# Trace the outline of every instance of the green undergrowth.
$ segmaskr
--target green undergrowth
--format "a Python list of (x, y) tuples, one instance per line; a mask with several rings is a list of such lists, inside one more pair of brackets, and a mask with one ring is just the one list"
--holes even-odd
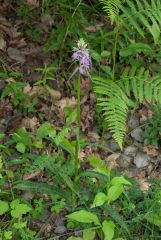
[[(0, 77), (5, 83), (1, 93), (1, 101), (6, 107), (6, 115), (2, 113), (7, 126), (1, 126), (0, 139), (0, 239), (27, 240), (35, 240), (47, 239), (44, 231), (52, 216), (62, 216), (67, 232), (60, 234), (54, 234), (54, 225), (48, 239), (89, 240), (133, 240), (141, 239), (145, 240), (160, 239), (161, 231), (161, 199), (160, 180), (149, 178), (146, 183), (148, 187), (146, 191), (141, 191), (139, 186), (134, 179), (129, 179), (117, 170), (111, 168), (104, 159), (101, 159), (101, 142), (93, 147), (86, 135), (81, 132), (81, 108), (84, 103), (86, 92), (80, 84), (90, 77), (91, 84), (87, 99), (92, 95), (94, 104), (94, 116), (97, 132), (103, 139), (104, 132), (108, 129), (122, 150), (125, 144), (124, 139), (128, 131), (127, 120), (131, 112), (133, 113), (143, 106), (153, 111), (155, 115), (144, 123), (144, 132), (143, 137), (145, 145), (156, 145), (160, 148), (160, 137), (161, 127), (160, 123), (161, 85), (160, 59), (161, 53), (160, 41), (161, 9), (160, 0), (146, 1), (115, 0), (85, 1), (60, 0), (24, 1), (13, 0), (13, 6), (12, 17), (21, 22), (19, 30), (27, 41), (41, 46), (43, 54), (51, 55), (52, 61), (31, 70), (41, 75), (35, 83), (26, 80), (25, 71), (4, 63), (1, 67)], [(49, 110), (55, 106), (57, 100), (51, 100), (52, 87), (53, 81), (56, 86), (63, 86), (63, 97), (75, 96), (78, 105), (73, 109), (69, 107), (64, 108), (63, 119), (59, 127), (55, 125), (53, 119), (47, 119), (46, 113), (39, 111), (40, 104), (45, 103)], [(71, 56), (72, 50), (79, 38), (81, 44), (88, 45), (91, 61), (91, 69), (88, 75), (83, 78), (79, 73), (79, 67), (72, 63)], [(16, 113), (23, 118), (38, 118), (36, 125), (27, 127), (21, 126), (13, 126), (10, 130), (8, 119)], [(46, 222), (42, 222), (46, 210), (50, 213)], [(81, 150), (86, 153), (84, 159), (80, 159)], [(36, 93), (32, 91), (32, 87), (39, 87)], [(7, 115), (10, 108), (12, 108), (12, 114)], [(110, 149), (106, 149), (106, 154), (111, 153)]]

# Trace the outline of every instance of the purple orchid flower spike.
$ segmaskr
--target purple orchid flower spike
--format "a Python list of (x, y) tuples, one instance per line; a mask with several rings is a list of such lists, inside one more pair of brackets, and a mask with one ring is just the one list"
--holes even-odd
[(80, 39), (77, 44), (77, 45), (78, 46), (73, 48), (73, 52), (72, 57), (73, 61), (78, 61), (79, 63), (79, 71), (81, 75), (87, 75), (89, 71), (91, 65), (89, 51), (87, 47), (87, 45), (83, 39)]

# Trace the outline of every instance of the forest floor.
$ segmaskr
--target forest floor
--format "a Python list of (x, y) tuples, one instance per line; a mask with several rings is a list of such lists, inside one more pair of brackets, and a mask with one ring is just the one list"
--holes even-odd
[[(0, 91), (1, 95), (0, 104), (0, 131), (5, 135), (1, 142), (1, 151), (5, 151), (2, 147), (2, 144), (6, 150), (6, 164), (7, 171), (14, 175), (10, 180), (10, 184), (16, 180), (26, 180), (50, 184), (51, 179), (43, 168), (39, 170), (31, 164), (30, 160), (25, 161), (25, 150), (18, 148), (18, 152), (12, 152), (12, 143), (5, 146), (4, 142), (8, 142), (16, 129), (22, 128), (30, 132), (34, 141), (34, 134), (43, 122), (49, 122), (57, 131), (61, 131), (67, 125), (65, 112), (64, 109), (70, 109), (70, 113), (75, 110), (77, 103), (75, 89), (76, 76), (71, 76), (75, 68), (71, 61), (72, 49), (76, 42), (66, 43), (66, 39), (70, 38), (70, 34), (62, 16), (56, 14), (58, 13), (57, 5), (55, 8), (55, 14), (45, 9), (45, 7), (40, 10), (39, 2), (32, 0), (25, 0), (32, 5), (21, 6), (14, 1), (5, 0), (7, 1), (0, 1)], [(84, 77), (81, 82), (81, 137), (89, 143), (80, 150), (79, 157), (82, 168), (86, 169), (88, 165), (85, 160), (89, 154), (95, 155), (97, 157), (104, 160), (106, 164), (125, 176), (136, 180), (140, 187), (141, 191), (146, 191), (152, 185), (147, 179), (154, 178), (160, 178), (161, 164), (161, 156), (159, 146), (145, 145), (142, 137), (144, 130), (144, 121), (152, 117), (154, 113), (147, 106), (145, 102), (129, 119), (127, 125), (128, 132), (125, 141), (124, 149), (121, 151), (119, 147), (108, 130), (101, 133), (102, 126), (100, 121), (103, 121), (96, 110), (96, 98), (92, 89), (92, 77)], [(72, 232), (72, 230), (67, 230), (64, 224), (64, 211), (53, 215), (46, 209), (41, 219), (31, 221), (30, 226), (39, 230), (39, 236), (43, 233), (44, 239), (49, 239), (49, 237)], [(79, 29), (81, 36), (81, 31), (86, 31), (86, 35), (91, 34), (99, 35), (102, 27), (108, 28), (108, 23), (105, 18), (100, 18), (94, 13), (92, 19), (88, 26)], [(33, 153), (40, 155), (48, 153), (52, 154), (56, 151), (51, 144), (45, 143), (45, 150), (38, 148), (30, 151)], [(23, 198), (27, 201), (32, 200), (33, 194), (25, 190), (21, 192)], [(39, 193), (38, 197), (48, 202), (49, 199), (48, 194)], [(22, 160), (22, 163), (14, 164), (8, 164), (8, 161), (16, 162), (16, 159)], [(73, 139), (74, 135), (73, 130), (68, 137), (68, 139)], [(97, 16), (96, 22), (93, 26), (93, 18)], [(8, 152), (12, 153), (7, 155)]]

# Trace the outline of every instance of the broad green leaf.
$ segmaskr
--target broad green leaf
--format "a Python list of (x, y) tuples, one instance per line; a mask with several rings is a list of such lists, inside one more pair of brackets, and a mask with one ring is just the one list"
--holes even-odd
[(99, 220), (96, 214), (89, 212), (85, 210), (82, 210), (78, 211), (68, 215), (67, 216), (69, 219), (74, 220), (78, 222), (85, 223), (94, 223), (96, 225), (100, 225), (100, 224)]
[(103, 174), (104, 175), (109, 176), (111, 169), (112, 168), (108, 168), (105, 163), (105, 162), (98, 158), (92, 155), (91, 154), (88, 158), (89, 161), (91, 166), (98, 172)]
[(65, 128), (60, 131), (62, 132), (60, 132), (55, 136), (54, 141), (57, 146), (58, 146), (62, 143), (65, 138), (65, 136), (72, 130), (69, 128)]
[(60, 146), (64, 149), (73, 156), (74, 156), (75, 152), (75, 147), (68, 141), (70, 140), (64, 139), (63, 140), (60, 145), (62, 145)]
[(24, 129), (22, 128), (18, 128), (20, 129), (17, 129), (13, 135), (13, 139), (18, 143), (19, 142), (23, 143), (24, 145), (30, 147), (32, 144), (31, 138), (29, 133)]
[(0, 200), (0, 215), (2, 215), (9, 210), (9, 207), (8, 202)]
[(102, 229), (105, 236), (104, 240), (112, 240), (114, 235), (115, 225), (112, 221), (108, 221), (106, 219), (103, 223), (103, 225)]
[(44, 138), (48, 136), (51, 136), (51, 138), (54, 138), (56, 134), (56, 129), (55, 131), (54, 127), (52, 127), (50, 123), (46, 122), (47, 123), (43, 123), (37, 130), (36, 135), (37, 138)]
[(17, 151), (23, 154), (24, 152), (25, 154), (26, 147), (23, 143), (19, 142), (16, 144), (16, 147)]
[(83, 240), (94, 240), (95, 236), (95, 234), (96, 234), (94, 230), (86, 229), (88, 230), (84, 230), (83, 233)]
[(119, 197), (122, 193), (124, 190), (123, 186), (121, 185), (116, 185), (111, 187), (110, 187), (108, 191), (107, 197), (108, 199), (108, 203), (109, 203), (113, 201), (114, 201), (119, 198)]
[(66, 122), (67, 126), (69, 126), (76, 121), (77, 117), (77, 111), (72, 111), (70, 115), (66, 118)]
[(116, 177), (112, 178), (111, 183), (113, 185), (133, 185), (123, 177), (122, 176), (120, 177)]
[(10, 205), (12, 209), (11, 212), (11, 216), (14, 218), (19, 218), (21, 215), (26, 214), (26, 213), (31, 211), (32, 210), (31, 207), (30, 207), (26, 204), (21, 204), (19, 199), (15, 199), (17, 200), (13, 200)]
[(105, 193), (99, 192), (95, 197), (94, 201), (91, 207), (92, 208), (93, 208), (103, 205), (107, 200), (107, 195), (103, 194)]

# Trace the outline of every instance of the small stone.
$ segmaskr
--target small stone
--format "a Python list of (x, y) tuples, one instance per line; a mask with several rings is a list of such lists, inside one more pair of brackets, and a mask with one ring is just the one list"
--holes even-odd
[(3, 37), (0, 37), (0, 50), (4, 51), (6, 48), (6, 42)]
[(138, 117), (134, 115), (134, 116), (131, 117), (128, 123), (130, 131), (131, 130), (132, 130), (139, 126), (139, 121)]
[(67, 229), (66, 228), (64, 225), (64, 224), (63, 220), (59, 217), (57, 219), (56, 217), (55, 224), (56, 228), (55, 229), (55, 233), (57, 234), (61, 234), (65, 233)]
[(65, 233), (67, 229), (66, 228), (65, 226), (59, 226), (57, 227), (56, 227), (54, 232), (57, 234), (61, 234)]
[(130, 167), (128, 166), (132, 163), (133, 159), (132, 157), (124, 155), (125, 154), (121, 154), (120, 158), (118, 160), (118, 165), (119, 163), (120, 167), (125, 168)]
[(149, 164), (150, 158), (147, 154), (140, 152), (138, 152), (134, 158), (134, 162), (138, 169), (139, 168), (145, 167)]
[(131, 135), (133, 139), (139, 142), (143, 142), (142, 136), (143, 132), (142, 129), (138, 128), (137, 128), (131, 132)]
[(123, 174), (129, 178), (133, 178), (137, 176), (138, 174), (138, 169), (136, 168), (131, 168), (126, 170), (125, 171), (124, 169)]
[(107, 145), (107, 147), (111, 150), (115, 152), (116, 151), (120, 150), (120, 147), (119, 146), (114, 139), (110, 139)]
[(104, 140), (108, 140), (112, 138), (112, 134), (109, 132), (105, 132), (103, 136)]
[(137, 151), (137, 147), (133, 146), (127, 146), (124, 151), (124, 154), (128, 156), (134, 157), (136, 155)]

